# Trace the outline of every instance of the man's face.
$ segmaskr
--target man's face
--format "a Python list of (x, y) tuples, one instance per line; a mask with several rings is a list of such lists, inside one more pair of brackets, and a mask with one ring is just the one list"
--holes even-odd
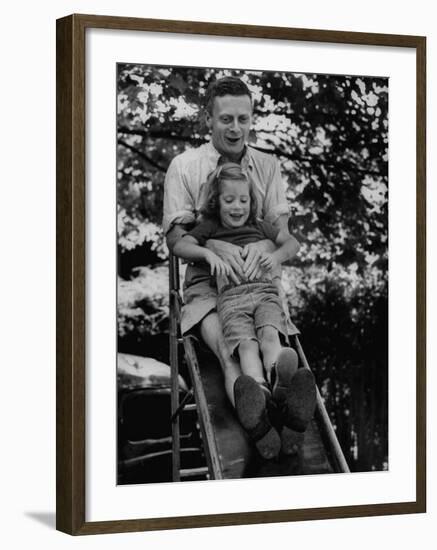
[(251, 100), (247, 95), (237, 96), (226, 95), (214, 99), (212, 114), (208, 113), (206, 117), (206, 122), (208, 127), (211, 131), (213, 145), (220, 154), (227, 156), (230, 160), (239, 161), (245, 144), (248, 139), (251, 124), (252, 112)]

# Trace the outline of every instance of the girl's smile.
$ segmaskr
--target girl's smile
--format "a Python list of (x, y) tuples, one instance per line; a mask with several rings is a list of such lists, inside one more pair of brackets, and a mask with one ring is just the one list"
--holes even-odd
[(248, 219), (250, 214), (250, 200), (249, 185), (246, 180), (226, 180), (220, 183), (219, 208), (220, 218), (223, 226), (229, 228), (235, 228), (244, 226)]

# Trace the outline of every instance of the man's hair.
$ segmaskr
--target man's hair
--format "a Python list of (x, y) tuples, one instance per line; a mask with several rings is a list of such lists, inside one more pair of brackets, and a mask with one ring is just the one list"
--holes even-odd
[(252, 98), (251, 93), (247, 85), (239, 78), (231, 76), (227, 76), (220, 79), (216, 80), (210, 84), (206, 92), (205, 99), (205, 110), (210, 114), (212, 114), (214, 99), (217, 97), (222, 97), (226, 95), (237, 96), (242, 96), (247, 95), (252, 103)]
[(250, 180), (239, 164), (229, 162), (219, 166), (208, 176), (207, 185), (208, 192), (204, 203), (200, 212), (205, 219), (209, 219), (220, 222), (220, 214), (219, 199), (221, 188), (220, 184), (224, 181), (243, 181), (247, 182), (249, 186), (250, 204), (250, 213), (247, 222), (254, 224), (257, 220), (257, 201)]

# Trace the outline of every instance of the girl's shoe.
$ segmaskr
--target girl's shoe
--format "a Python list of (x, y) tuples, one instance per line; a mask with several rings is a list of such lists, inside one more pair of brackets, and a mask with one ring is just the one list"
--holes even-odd
[(242, 375), (236, 379), (234, 387), (235, 408), (239, 421), (255, 445), (260, 455), (265, 459), (271, 459), (278, 456), (281, 448), (281, 440), (278, 433), (272, 426), (268, 417), (265, 393), (261, 386), (251, 377), (246, 375)]
[(272, 398), (279, 404), (285, 402), (291, 386), (293, 377), (296, 373), (298, 369), (298, 357), (296, 351), (291, 348), (283, 348), (279, 354), (278, 357), (273, 366), (272, 373)]
[(289, 456), (297, 454), (302, 447), (304, 438), (304, 434), (289, 428), (284, 425), (280, 433), (281, 441), (281, 452), (285, 455)]
[(272, 395), (278, 406), (282, 422), (286, 427), (298, 432), (304, 432), (313, 417), (316, 405), (316, 386), (313, 373), (309, 369), (303, 368), (298, 368), (298, 360), (297, 353), (291, 348), (284, 348), (279, 355), (273, 369), (274, 378)]

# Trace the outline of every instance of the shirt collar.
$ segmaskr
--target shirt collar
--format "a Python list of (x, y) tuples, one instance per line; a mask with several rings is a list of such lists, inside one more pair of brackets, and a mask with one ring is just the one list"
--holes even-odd
[[(213, 170), (217, 167), (221, 155), (214, 146), (211, 140), (206, 144), (207, 150), (207, 155)], [(245, 145), (245, 150), (241, 161), (241, 165), (243, 169), (252, 168), (253, 166), (253, 160), (251, 152), (251, 148)]]

